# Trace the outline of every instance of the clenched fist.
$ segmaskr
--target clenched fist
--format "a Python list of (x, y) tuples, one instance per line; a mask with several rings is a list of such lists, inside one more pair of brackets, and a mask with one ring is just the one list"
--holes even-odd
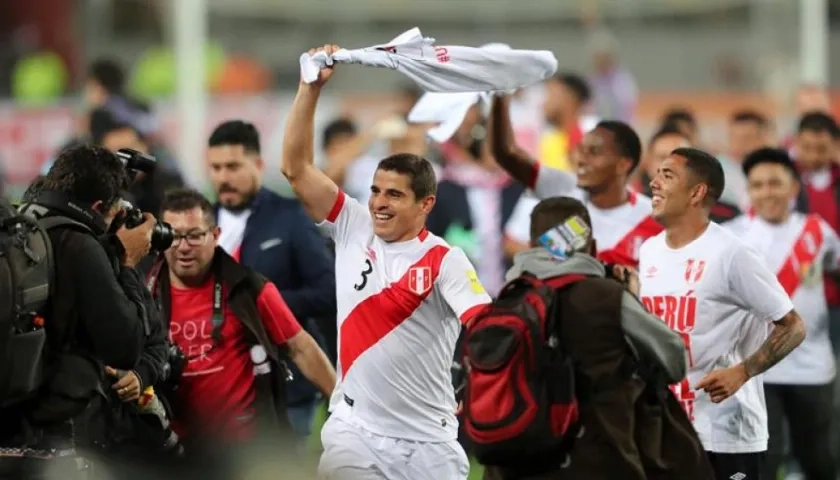
[[(332, 75), (334, 70), (334, 65), (322, 68), (319, 73), (318, 79), (310, 85), (322, 86), (326, 84), (329, 79)], [(327, 44), (321, 47), (310, 49), (308, 53), (313, 56), (320, 52), (331, 55), (340, 49), (339, 45)]]

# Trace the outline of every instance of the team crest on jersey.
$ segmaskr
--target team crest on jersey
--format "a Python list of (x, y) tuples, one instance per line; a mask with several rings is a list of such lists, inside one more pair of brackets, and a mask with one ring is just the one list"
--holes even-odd
[(695, 259), (688, 259), (686, 266), (685, 277), (685, 281), (691, 284), (699, 282), (703, 275), (705, 268), (706, 264), (705, 260), (696, 261)]
[(408, 270), (408, 285), (410, 290), (417, 295), (424, 295), (431, 287), (432, 282), (431, 277), (431, 267), (413, 267)]

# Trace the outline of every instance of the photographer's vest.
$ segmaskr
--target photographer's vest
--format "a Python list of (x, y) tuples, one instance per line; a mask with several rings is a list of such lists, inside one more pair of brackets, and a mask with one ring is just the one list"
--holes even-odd
[[(217, 307), (229, 308), (245, 328), (248, 343), (253, 346), (261, 346), (266, 352), (268, 359), (264, 364), (254, 365), (254, 386), (256, 393), (255, 403), (257, 435), (264, 434), (276, 438), (278, 433), (291, 435), (292, 430), (286, 412), (286, 384), (290, 374), (286, 364), (286, 350), (273, 343), (264, 327), (257, 305), (257, 300), (267, 280), (263, 277), (238, 263), (223, 250), (217, 246), (211, 268), (214, 277), (228, 294), (220, 304), (214, 305), (214, 311)], [(170, 281), (166, 262), (162, 260), (156, 263), (152, 269), (147, 280), (147, 285), (162, 312), (168, 330), (171, 317)], [(214, 315), (213, 324), (213, 337), (216, 338), (220, 332), (224, 315)]]

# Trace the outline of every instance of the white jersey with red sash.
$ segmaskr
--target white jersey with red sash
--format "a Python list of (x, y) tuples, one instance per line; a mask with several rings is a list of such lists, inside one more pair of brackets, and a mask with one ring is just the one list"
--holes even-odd
[(836, 270), (840, 253), (840, 239), (830, 226), (818, 216), (793, 213), (784, 223), (771, 224), (755, 216), (744, 215), (724, 224), (763, 256), (771, 270), (775, 272), (781, 285), (792, 299), (796, 309), (806, 324), (807, 334), (805, 341), (787, 357), (764, 374), (765, 382), (774, 384), (823, 385), (831, 382), (835, 374), (835, 363), (828, 332), (828, 310), (824, 291), (823, 274), (824, 270)]
[(638, 265), (640, 245), (646, 240), (662, 231), (662, 226), (651, 217), (652, 210), (651, 201), (648, 197), (628, 190), (629, 196), (627, 203), (611, 209), (601, 209), (590, 203), (586, 192), (576, 186), (577, 180), (576, 176), (564, 171), (536, 164), (532, 185), (528, 185), (537, 197), (541, 199), (557, 196), (566, 196), (578, 199), (586, 205), (591, 218), (593, 232), (598, 250), (598, 258), (605, 262), (633, 266)]

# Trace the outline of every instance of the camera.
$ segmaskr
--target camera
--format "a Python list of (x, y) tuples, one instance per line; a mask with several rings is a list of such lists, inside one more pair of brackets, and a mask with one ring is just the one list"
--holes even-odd
[(187, 362), (187, 358), (177, 344), (171, 343), (168, 348), (167, 357), (167, 362), (164, 367), (164, 372), (161, 379), (166, 386), (171, 390), (175, 391), (180, 380)]
[[(121, 149), (116, 152), (117, 158), (122, 162), (132, 182), (136, 179), (138, 173), (151, 174), (156, 169), (157, 161), (154, 157), (132, 149)], [(155, 252), (163, 252), (170, 247), (174, 239), (174, 233), (171, 226), (164, 222), (158, 221), (152, 229), (151, 250)], [(117, 227), (124, 226), (129, 229), (135, 228), (144, 222), (143, 213), (127, 201), (123, 201), (124, 213), (120, 223)]]
[[(158, 221), (152, 228), (151, 245), (151, 251), (156, 252), (162, 252), (168, 249), (171, 245), (174, 239), (174, 234), (171, 226), (165, 222)], [(124, 215), (123, 213), (122, 225), (129, 229), (135, 228), (144, 222), (143, 212), (127, 201), (123, 201)]]

